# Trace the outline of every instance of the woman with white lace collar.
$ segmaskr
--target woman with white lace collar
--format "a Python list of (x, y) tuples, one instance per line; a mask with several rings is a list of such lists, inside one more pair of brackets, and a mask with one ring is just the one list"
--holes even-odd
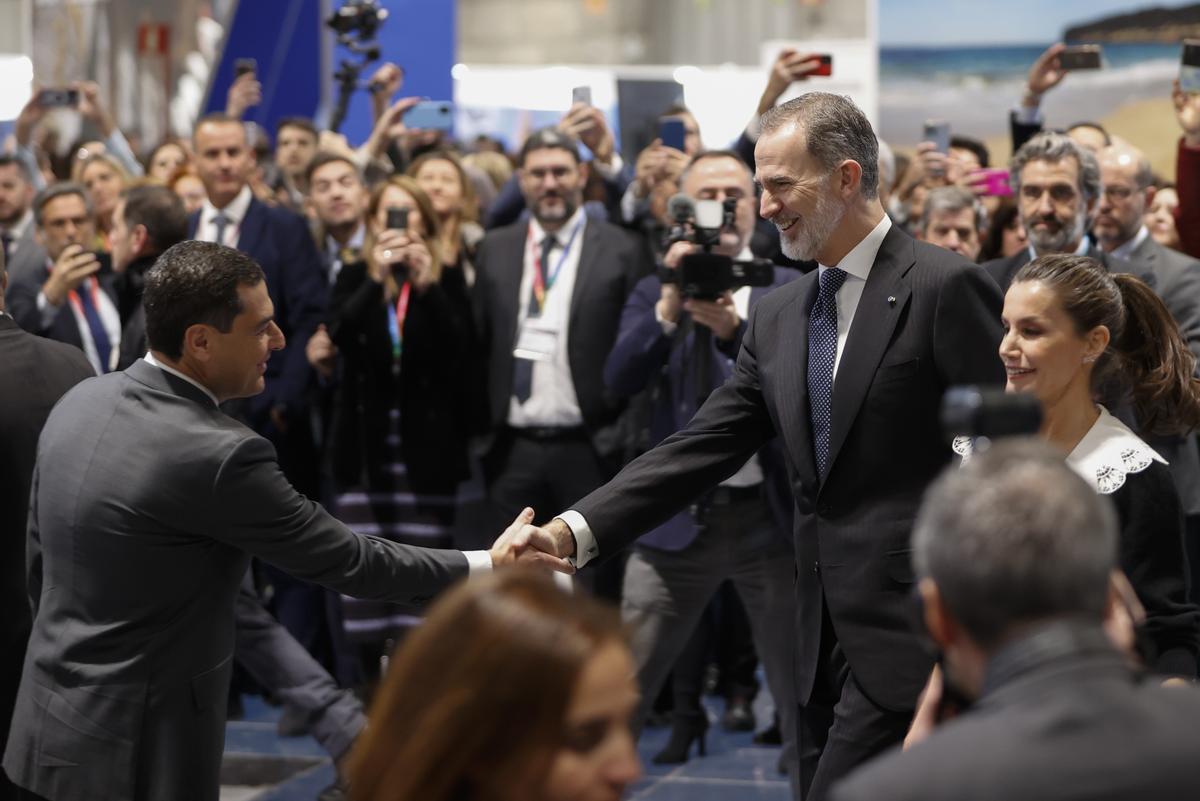
[(1158, 673), (1195, 678), (1200, 647), (1200, 611), (1188, 603), (1181, 505), (1165, 461), (1123, 423), (1095, 401), (1097, 397), (1125, 397), (1142, 431), (1157, 433), (1185, 432), (1200, 426), (1200, 382), (1194, 378), (1195, 362), (1166, 306), (1148, 286), (1129, 274), (1110, 274), (1101, 264), (1085, 256), (1057, 254), (1038, 258), (1021, 269), (1006, 294), (1002, 318), (1006, 333), (999, 351), (1007, 371), (1007, 391), (1033, 393), (1043, 404), (1044, 417), (1040, 435), (1067, 453), (1067, 463), (1115, 503), (1121, 527), (1119, 560), (1147, 612), (1146, 631), (1156, 650), (1149, 667)]

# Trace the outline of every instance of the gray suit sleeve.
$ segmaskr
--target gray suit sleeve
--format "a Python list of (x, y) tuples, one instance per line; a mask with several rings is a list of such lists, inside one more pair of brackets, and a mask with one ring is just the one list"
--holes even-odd
[(253, 436), (234, 447), (217, 472), (206, 512), (210, 517), (208, 529), (213, 537), (260, 558), (297, 577), (351, 596), (406, 603), (423, 603), (457, 579), (468, 575), (468, 561), (461, 552), (413, 547), (354, 533), (316, 504), (298, 493), (283, 476), (269, 441)]

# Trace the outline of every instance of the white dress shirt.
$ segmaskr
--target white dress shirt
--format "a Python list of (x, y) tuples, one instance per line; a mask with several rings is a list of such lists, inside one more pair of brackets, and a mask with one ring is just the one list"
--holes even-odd
[[(835, 377), (866, 281), (884, 239), (891, 227), (891, 221), (885, 213), (879, 223), (836, 265), (818, 265), (822, 273), (831, 267), (838, 267), (847, 273), (847, 277), (836, 295), (838, 318), (838, 336), (834, 372)], [(575, 510), (569, 510), (558, 516), (572, 530), (576, 543), (576, 555), (572, 560), (576, 567), (581, 567), (600, 554), (595, 538), (585, 518)]]
[(213, 221), (218, 213), (223, 213), (229, 221), (226, 225), (224, 233), (224, 240), (218, 243), (233, 248), (237, 248), (243, 221), (253, 198), (251, 188), (247, 184), (224, 209), (218, 209), (207, 199), (203, 202), (195, 238), (200, 241), (217, 242), (217, 227)]
[[(81, 342), (82, 350), (95, 371), (99, 374), (114, 371), (119, 358), (122, 328), (118, 309), (113, 301), (100, 285), (95, 275), (85, 278), (76, 290), (72, 290), (62, 305), (56, 306), (50, 303), (43, 291), (39, 291), (35, 301), (40, 314), (41, 324), (44, 329), (51, 327), (65, 307), (69, 308), (75, 320)], [(86, 292), (93, 302), (98, 316), (110, 343), (109, 361), (107, 365), (102, 364), (92, 331), (82, 307), (76, 304), (77, 294)], [(47, 259), (48, 273), (55, 268), (54, 262)]]
[[(154, 357), (152, 352), (147, 352), (143, 359), (148, 363), (195, 386), (211, 399), (215, 407), (219, 405), (218, 399), (211, 390), (193, 378), (174, 368), (159, 361)], [(469, 575), (473, 575), (479, 572), (490, 571), (494, 568), (489, 551), (485, 550), (462, 551), (468, 563)]]
[(34, 216), (31, 208), (11, 226), (3, 231), (10, 237), (10, 249), (8, 255), (10, 262), (20, 249), (21, 242), (26, 232), (33, 223)]
[[(559, 244), (551, 253), (544, 272), (555, 277), (545, 296), (545, 302), (538, 321), (557, 330), (557, 344), (553, 358), (533, 363), (531, 395), (523, 405), (514, 397), (510, 398), (508, 424), (513, 427), (574, 427), (584, 424), (572, 376), (568, 356), (570, 309), (587, 222), (581, 206), (570, 219), (555, 234)], [(531, 218), (524, 256), (524, 267), (519, 291), (518, 332), (527, 320), (536, 266), (546, 232), (535, 218)]]

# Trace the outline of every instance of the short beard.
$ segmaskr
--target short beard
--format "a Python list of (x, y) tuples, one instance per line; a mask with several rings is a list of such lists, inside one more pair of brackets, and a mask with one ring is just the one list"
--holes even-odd
[(815, 261), (844, 217), (846, 207), (834, 196), (828, 193), (821, 193), (813, 210), (808, 216), (797, 221), (794, 227), (795, 239), (788, 237), (794, 231), (780, 232), (780, 243), (783, 254), (788, 258), (795, 261)]
[(1030, 227), (1026, 226), (1028, 240), (1038, 255), (1069, 252), (1069, 246), (1073, 243), (1079, 244), (1085, 234), (1087, 223), (1087, 209), (1081, 208), (1070, 225), (1064, 225), (1056, 232), (1039, 232)]
[(541, 211), (542, 206), (541, 202), (535, 203), (533, 209), (533, 215), (541, 225), (559, 225), (563, 224), (573, 216), (579, 207), (579, 203), (572, 198), (564, 196), (560, 198), (563, 208), (562, 214), (545, 215)]

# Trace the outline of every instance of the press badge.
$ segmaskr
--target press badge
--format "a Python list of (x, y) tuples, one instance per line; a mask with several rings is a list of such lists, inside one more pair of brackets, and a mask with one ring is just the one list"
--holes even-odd
[(536, 318), (527, 318), (523, 324), (513, 353), (515, 358), (544, 362), (552, 361), (557, 352), (559, 334), (557, 328), (547, 320)]

